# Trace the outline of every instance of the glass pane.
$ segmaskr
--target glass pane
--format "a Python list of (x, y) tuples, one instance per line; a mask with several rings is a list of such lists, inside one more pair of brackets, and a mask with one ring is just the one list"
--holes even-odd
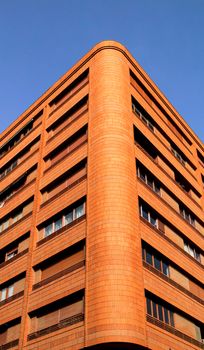
[(140, 175), (139, 175), (141, 179), (145, 182), (146, 176), (144, 171), (145, 170), (141, 168), (140, 171)]
[(83, 204), (79, 206), (75, 209), (75, 217), (76, 219), (80, 217), (84, 214), (84, 204)]
[(9, 226), (9, 220), (8, 220), (2, 225), (4, 225), (4, 229), (8, 228)]
[(141, 215), (144, 219), (148, 220), (148, 212), (142, 205), (141, 207)]
[(152, 189), (153, 187), (153, 180), (151, 176), (149, 174), (147, 177), (147, 183)]
[(153, 217), (151, 213), (150, 215), (150, 222), (153, 226), (157, 227), (157, 220), (154, 216)]
[(153, 316), (156, 318), (158, 318), (157, 313), (157, 307), (156, 303), (153, 302)]
[(163, 321), (163, 316), (162, 307), (163, 306), (159, 305), (158, 306), (159, 320), (162, 321)]
[(160, 271), (161, 271), (161, 260), (160, 260), (156, 257), (154, 257), (154, 267)]
[(167, 276), (169, 276), (169, 268), (167, 264), (165, 263), (163, 263), (163, 273)]
[(151, 304), (151, 300), (148, 298), (146, 298), (146, 304), (147, 310), (147, 314), (152, 315)]
[(145, 260), (145, 248), (142, 248), (142, 259)]
[(62, 227), (62, 218), (58, 219), (54, 224), (54, 232), (58, 230)]
[(50, 236), (48, 235), (52, 234), (53, 230), (53, 226), (52, 223), (50, 224), (49, 225), (45, 227), (45, 237)]
[(195, 219), (191, 217), (190, 221), (191, 225), (195, 226)]
[(65, 225), (66, 225), (72, 222), (73, 220), (73, 212), (72, 211), (70, 212), (69, 213), (65, 215)]
[(154, 187), (155, 192), (159, 194), (160, 192), (160, 188), (158, 184), (156, 183), (155, 182)]
[(194, 251), (189, 245), (189, 253), (193, 258), (194, 256)]
[(13, 295), (14, 289), (13, 285), (12, 285), (8, 287), (8, 297), (11, 297)]
[(195, 251), (195, 259), (200, 262), (201, 261), (200, 256), (200, 254), (199, 253)]
[(188, 252), (189, 250), (188, 246), (185, 242), (184, 244), (184, 251)]
[(169, 324), (169, 312), (165, 307), (164, 309), (164, 319), (165, 323)]
[(146, 262), (152, 265), (153, 265), (152, 256), (153, 255), (149, 252), (146, 252)]
[(174, 312), (170, 311), (170, 325), (174, 327), (174, 320), (173, 313)]
[(5, 288), (1, 290), (1, 301), (5, 300), (6, 298), (6, 288)]

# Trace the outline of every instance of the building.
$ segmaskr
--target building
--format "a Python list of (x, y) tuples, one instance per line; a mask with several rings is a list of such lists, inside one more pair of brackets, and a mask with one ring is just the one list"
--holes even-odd
[(203, 253), (204, 217), (204, 148), (202, 143), (132, 56), (121, 44), (109, 40), (97, 45), (18, 118), (1, 134), (0, 145), (0, 350), (11, 349), (41, 350), (114, 349), (184, 350), (204, 349)]

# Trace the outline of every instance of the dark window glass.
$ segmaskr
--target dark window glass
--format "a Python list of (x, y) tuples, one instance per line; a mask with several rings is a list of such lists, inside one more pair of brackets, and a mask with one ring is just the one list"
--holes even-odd
[(160, 188), (158, 184), (156, 182), (155, 185), (154, 189), (156, 193), (160, 193)]
[(161, 260), (156, 257), (154, 257), (154, 264), (155, 268), (159, 270), (160, 272), (161, 270)]
[(158, 309), (159, 319), (161, 321), (163, 321), (163, 310), (161, 309), (163, 309), (161, 305), (158, 305)]
[(169, 276), (169, 268), (167, 264), (163, 262), (162, 266), (163, 270), (162, 268), (164, 274), (167, 276)]
[(150, 223), (154, 226), (156, 227), (157, 225), (157, 219), (155, 218), (156, 217), (151, 214), (150, 215)]
[(148, 220), (148, 212), (142, 205), (141, 209), (141, 213), (143, 218), (147, 220)]
[(156, 319), (157, 317), (157, 306), (155, 302), (152, 302), (153, 306), (153, 315)]
[(171, 326), (174, 326), (174, 321), (173, 312), (170, 311), (170, 322)]
[(60, 229), (61, 227), (62, 229), (62, 218), (58, 219), (54, 224), (54, 231), (56, 231)]
[(142, 259), (145, 260), (145, 250), (146, 249), (142, 248)]
[(150, 252), (146, 252), (146, 259), (147, 263), (151, 264), (152, 266), (153, 264), (152, 258), (153, 259), (151, 252), (150, 254)]
[(151, 300), (148, 298), (146, 298), (147, 313), (147, 314), (152, 315), (151, 304)]
[(146, 180), (146, 176), (144, 170), (145, 169), (140, 168), (139, 170), (140, 174), (139, 172), (140, 175), (139, 175), (141, 179), (145, 182)]
[(147, 180), (147, 184), (152, 188), (153, 188), (153, 180), (151, 176), (149, 175), (148, 174)]
[(165, 323), (169, 324), (169, 312), (165, 307), (164, 309), (164, 317)]
[(195, 259), (200, 262), (200, 254), (199, 253), (195, 251)]
[(53, 230), (53, 226), (52, 223), (48, 225), (45, 227), (45, 237), (50, 236), (48, 235), (52, 234)]

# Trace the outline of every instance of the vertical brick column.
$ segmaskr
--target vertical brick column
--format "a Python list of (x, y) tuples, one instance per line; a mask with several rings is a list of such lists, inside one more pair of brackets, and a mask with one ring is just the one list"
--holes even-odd
[(90, 68), (90, 82), (88, 168), (87, 242), (87, 260), (85, 342), (86, 347), (100, 343), (115, 342), (127, 342), (145, 346), (145, 317), (144, 290), (142, 273), (141, 242), (139, 233), (138, 204), (134, 150), (133, 127), (132, 121), (129, 70), (126, 58), (120, 50), (125, 48), (114, 42), (99, 43), (99, 50), (92, 60)]

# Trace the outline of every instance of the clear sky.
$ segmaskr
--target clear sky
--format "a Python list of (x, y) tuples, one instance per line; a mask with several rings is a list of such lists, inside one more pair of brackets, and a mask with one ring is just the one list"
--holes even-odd
[(0, 133), (14, 120), (79, 59), (98, 42), (105, 40), (115, 40), (124, 44), (200, 138), (204, 140), (203, 110), (204, 94), (204, 0), (0, 0)]

